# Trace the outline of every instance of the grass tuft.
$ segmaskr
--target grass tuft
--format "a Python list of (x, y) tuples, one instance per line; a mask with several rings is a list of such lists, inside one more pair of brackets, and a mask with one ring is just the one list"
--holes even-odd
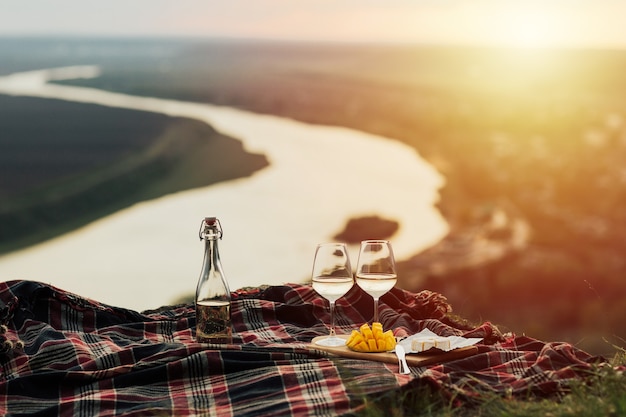
[(524, 417), (528, 416), (571, 417), (626, 416), (626, 379), (624, 372), (626, 365), (626, 349), (616, 346), (616, 354), (610, 362), (599, 365), (590, 371), (587, 378), (571, 381), (567, 389), (567, 393), (558, 398), (540, 398), (530, 395), (523, 397), (513, 397), (491, 392), (482, 392), (478, 397), (463, 401), (459, 398), (447, 398), (443, 393), (423, 384), (412, 383), (398, 390), (376, 397), (365, 399), (362, 408), (349, 416), (360, 417), (398, 417), (413, 416), (444, 417)]

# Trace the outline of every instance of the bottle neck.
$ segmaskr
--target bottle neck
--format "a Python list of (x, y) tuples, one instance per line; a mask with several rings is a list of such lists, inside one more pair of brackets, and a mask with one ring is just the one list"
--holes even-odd
[(208, 262), (214, 269), (220, 261), (218, 246), (218, 239), (215, 237), (211, 238), (207, 237), (205, 240), (205, 262)]
[(217, 239), (205, 239), (205, 250), (203, 263), (196, 292), (196, 301), (212, 299), (219, 299), (223, 300), (230, 299), (230, 289), (222, 268), (220, 258)]
[(201, 229), (200, 234), (200, 239), (205, 239), (205, 262), (207, 265), (211, 265), (211, 269), (215, 269), (219, 261), (218, 240), (221, 239), (222, 234), (220, 229), (215, 225), (205, 224), (205, 227)]

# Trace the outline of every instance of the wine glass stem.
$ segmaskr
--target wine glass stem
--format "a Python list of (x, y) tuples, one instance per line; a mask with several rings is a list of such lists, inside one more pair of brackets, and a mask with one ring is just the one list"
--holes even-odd
[(377, 322), (379, 321), (378, 308), (378, 301), (379, 301), (378, 297), (374, 297), (374, 318), (373, 322)]
[(335, 303), (336, 302), (332, 301), (330, 303), (330, 336), (333, 337), (335, 336), (335, 322), (334, 313)]

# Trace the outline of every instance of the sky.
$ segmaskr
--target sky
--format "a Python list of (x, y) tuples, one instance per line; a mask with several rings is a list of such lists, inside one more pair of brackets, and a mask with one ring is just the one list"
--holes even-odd
[(626, 0), (317, 0), (109, 0), (102, 2), (79, 0), (0, 0), (0, 36), (15, 36), (24, 35), (189, 36), (343, 42), (388, 42), (442, 44), (490, 44), (526, 47), (550, 47), (554, 46), (626, 48), (626, 32), (623, 28), (626, 14)]

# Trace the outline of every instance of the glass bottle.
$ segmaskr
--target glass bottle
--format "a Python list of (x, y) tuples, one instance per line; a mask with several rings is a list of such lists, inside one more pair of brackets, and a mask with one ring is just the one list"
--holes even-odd
[(202, 222), (199, 233), (200, 240), (205, 240), (205, 250), (202, 268), (197, 285), (195, 300), (196, 318), (196, 340), (200, 342), (224, 344), (232, 342), (231, 315), (231, 293), (222, 268), (218, 247), (218, 240), (221, 240), (223, 234), (220, 222), (216, 217), (206, 217)]

